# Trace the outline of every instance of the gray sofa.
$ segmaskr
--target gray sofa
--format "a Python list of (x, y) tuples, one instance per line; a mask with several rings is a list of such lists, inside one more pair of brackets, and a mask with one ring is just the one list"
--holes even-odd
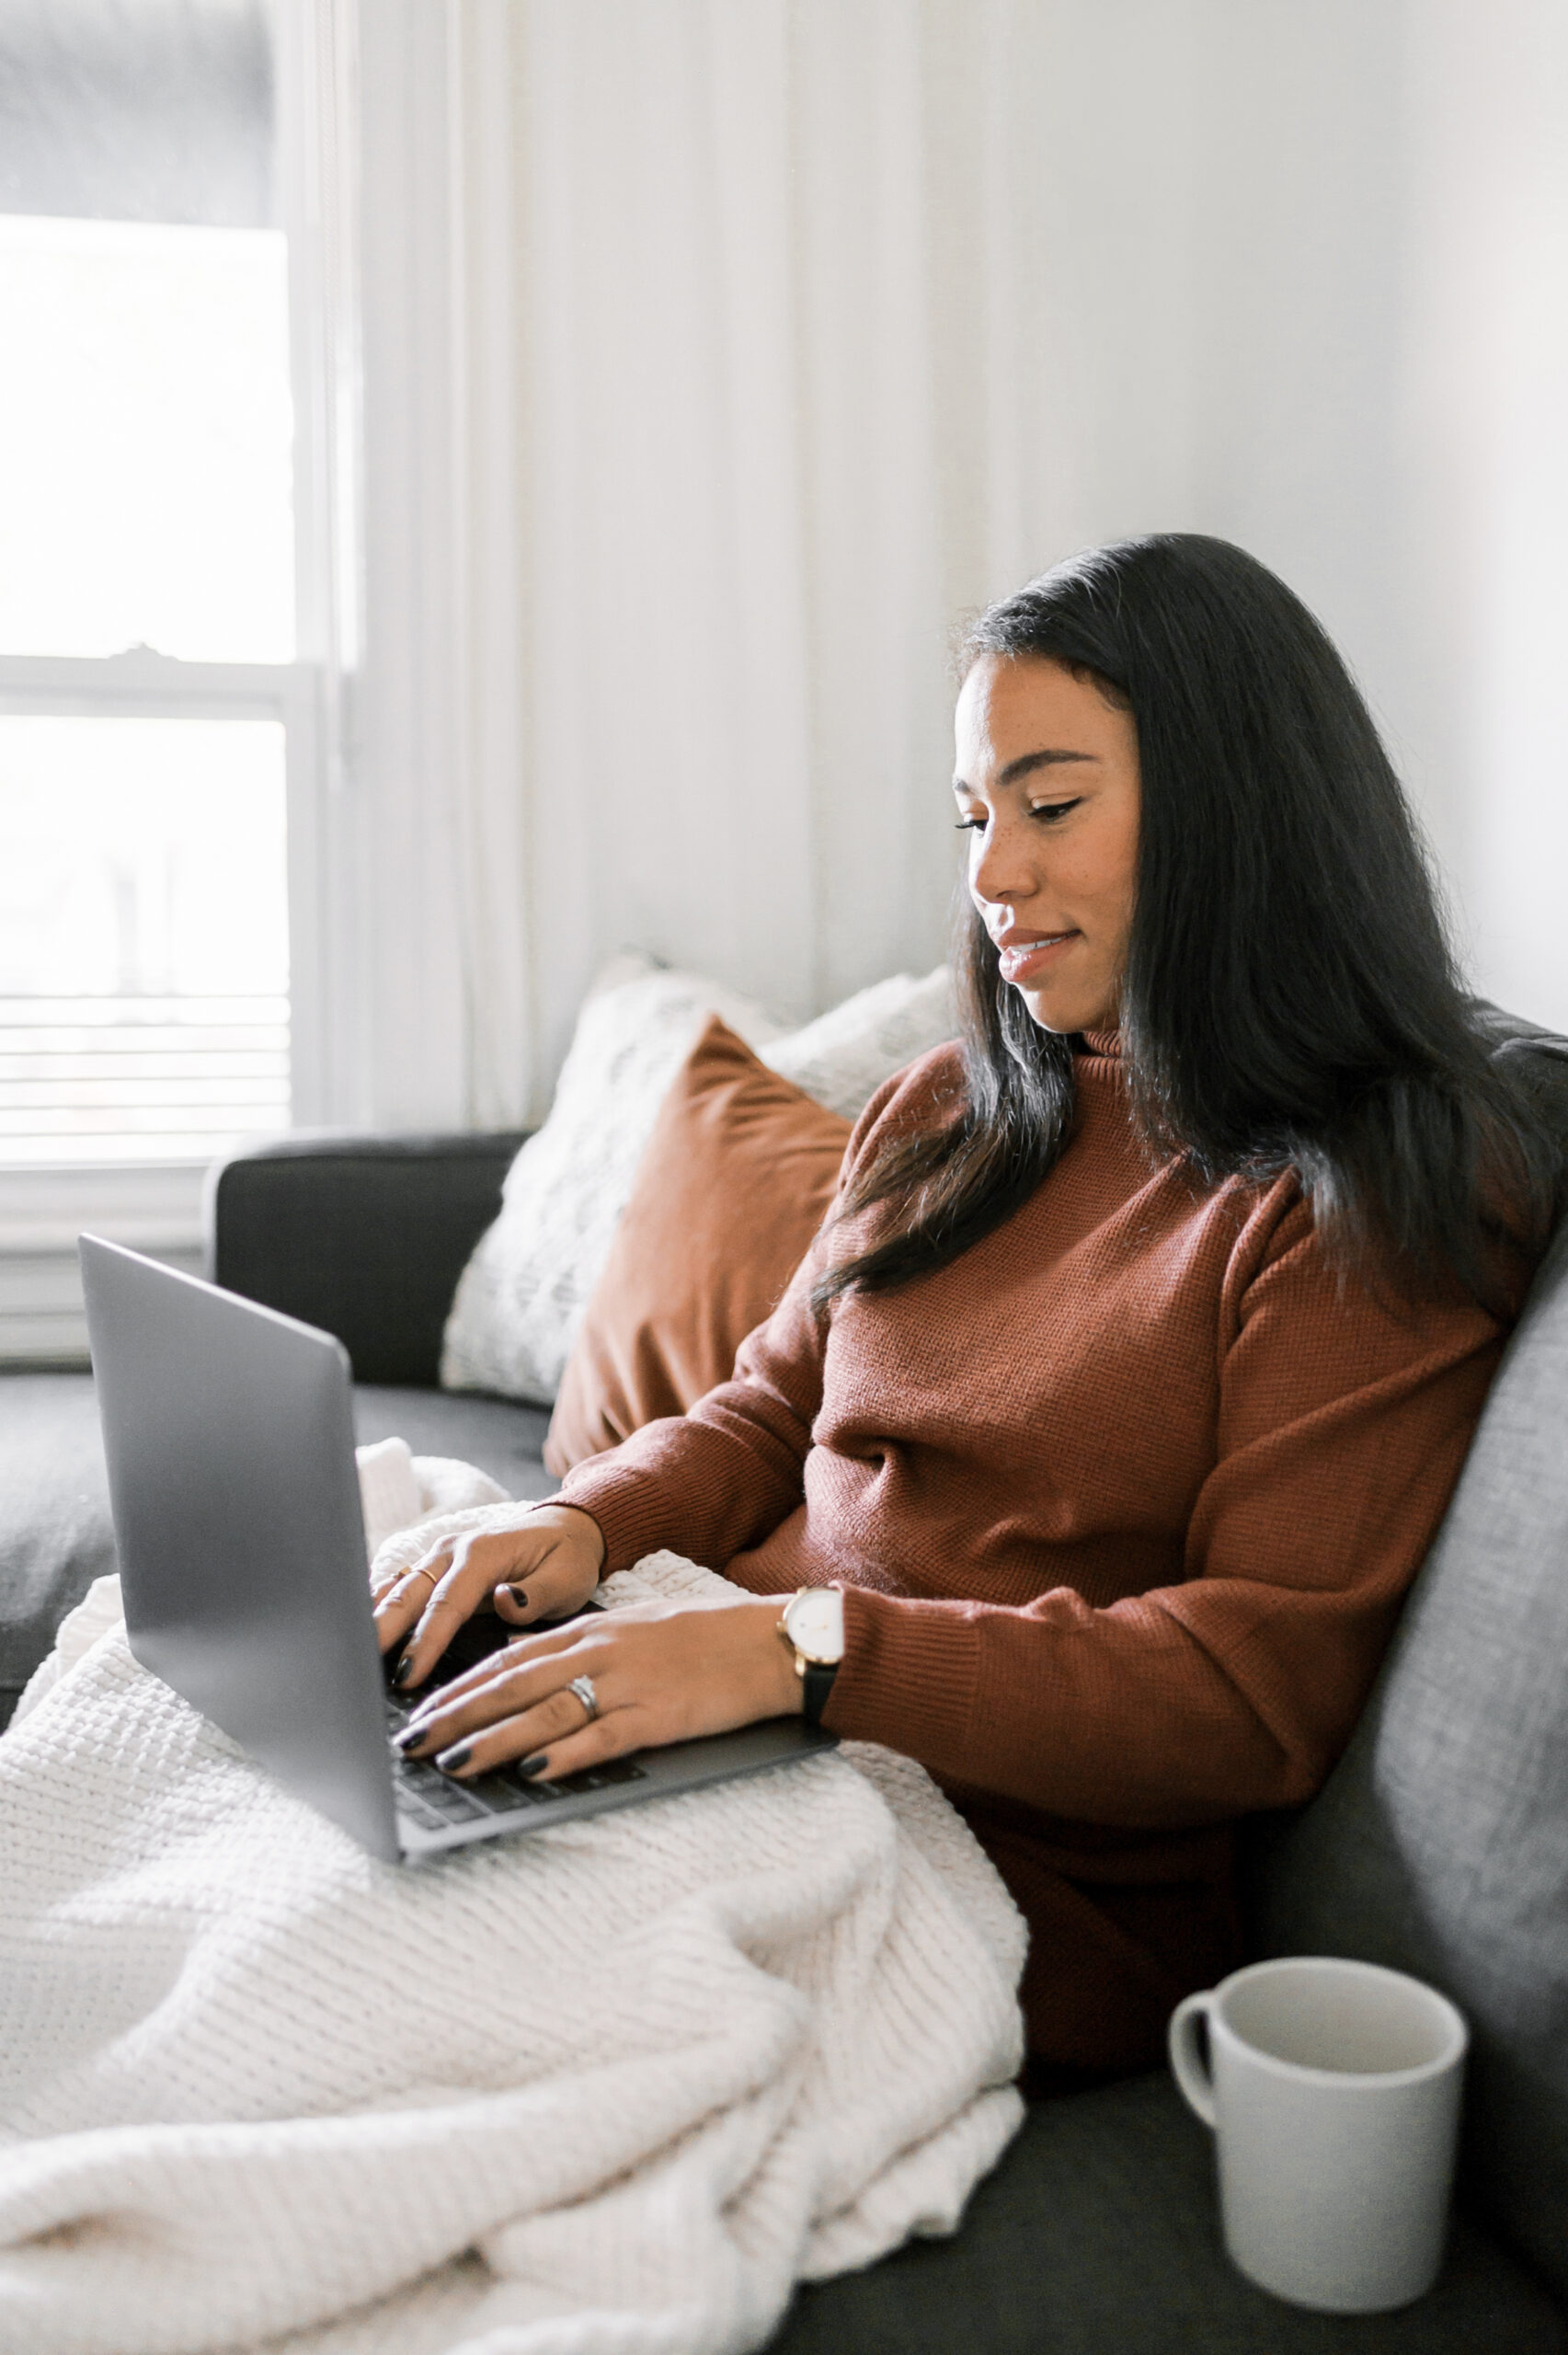
[[(1232, 2273), (1218, 2244), (1208, 2140), (1161, 2074), (1039, 2103), (952, 2240), (915, 2244), (864, 2273), (801, 2291), (772, 2347), (780, 2355), (1568, 2355), (1568, 1230), (1542, 1270), (1497, 1381), (1459, 1488), (1352, 1747), (1320, 1798), (1296, 1820), (1259, 1825), (1251, 1853), (1256, 1948), (1358, 1954), (1413, 1970), (1446, 1988), (1466, 2008), (1474, 2032), (1460, 2199), (1445, 2271), (1431, 2296), (1401, 2314), (1352, 2319), (1309, 2315), (1278, 2304)], [(443, 1396), (434, 1386), (441, 1325), (460, 1267), (492, 1211), (517, 1137), (288, 1140), (235, 1158), (220, 1171), (213, 1197), (212, 1267), (220, 1282), (339, 1333), (355, 1361), (361, 1438), (402, 1433), (417, 1451), (468, 1457), (521, 1497), (554, 1488), (539, 1459), (546, 1417), (496, 1399)], [(90, 1376), (0, 1375), (0, 1713), (6, 1716), (63, 1612), (114, 1558)], [(1568, 1060), (1562, 1042), (1510, 1040), (1499, 1051), (1528, 1051), (1568, 1110)]]

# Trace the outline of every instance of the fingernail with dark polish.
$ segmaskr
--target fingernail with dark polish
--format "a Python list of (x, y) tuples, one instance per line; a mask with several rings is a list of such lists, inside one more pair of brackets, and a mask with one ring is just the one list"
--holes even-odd
[(537, 1775), (546, 1765), (548, 1762), (546, 1753), (537, 1753), (518, 1763), (517, 1773), (525, 1778), (532, 1778)]
[(423, 1740), (428, 1729), (423, 1724), (412, 1723), (400, 1729), (394, 1737), (395, 1745), (402, 1752), (406, 1752)]
[(452, 1746), (436, 1756), (435, 1763), (442, 1772), (450, 1774), (457, 1771), (466, 1764), (472, 1755), (472, 1743), (464, 1741)]
[(411, 1682), (414, 1671), (412, 1655), (405, 1655), (398, 1664), (393, 1679), (395, 1685), (400, 1688), (404, 1687)]
[(515, 1604), (521, 1608), (527, 1608), (529, 1600), (525, 1588), (512, 1584), (509, 1591)]

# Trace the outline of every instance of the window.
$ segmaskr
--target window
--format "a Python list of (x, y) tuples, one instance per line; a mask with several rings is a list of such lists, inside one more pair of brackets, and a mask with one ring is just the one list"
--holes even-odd
[(285, 1124), (290, 1107), (283, 728), (275, 719), (0, 717), (0, 1156), (12, 1163), (205, 1161), (242, 1133)]
[(304, 10), (244, 0), (0, 0), (0, 1357), (63, 1361), (83, 1349), (73, 1241), (85, 1222), (193, 1264), (204, 1168), (240, 1136), (286, 1125), (295, 1106), (291, 1003), (290, 820), (314, 806), (320, 674), (296, 646), (297, 529), (306, 532), (294, 423), (303, 355), (291, 351), (291, 277), (276, 154), (277, 31), (305, 23)]

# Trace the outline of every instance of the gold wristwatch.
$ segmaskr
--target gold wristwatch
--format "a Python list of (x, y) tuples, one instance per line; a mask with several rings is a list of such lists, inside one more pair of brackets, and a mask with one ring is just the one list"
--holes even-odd
[(796, 1673), (803, 1683), (805, 1720), (814, 1727), (818, 1724), (845, 1648), (843, 1597), (841, 1586), (800, 1589), (785, 1604), (777, 1631), (793, 1650)]

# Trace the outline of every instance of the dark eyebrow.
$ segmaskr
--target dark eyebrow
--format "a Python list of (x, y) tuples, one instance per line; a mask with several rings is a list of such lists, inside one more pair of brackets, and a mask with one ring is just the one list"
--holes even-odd
[[(1020, 756), (1008, 764), (997, 778), (999, 787), (1009, 787), (1034, 772), (1044, 767), (1082, 763), (1098, 763), (1099, 756), (1084, 752), (1063, 749), (1042, 749)], [(963, 778), (955, 777), (952, 789), (960, 793), (973, 790)]]

